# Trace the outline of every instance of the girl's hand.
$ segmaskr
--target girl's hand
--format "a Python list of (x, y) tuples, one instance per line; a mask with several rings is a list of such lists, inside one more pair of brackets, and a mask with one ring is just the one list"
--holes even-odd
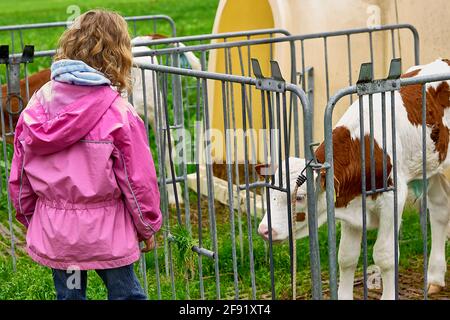
[(150, 251), (155, 248), (156, 242), (153, 234), (150, 238), (143, 241), (145, 245), (146, 246), (141, 249), (141, 252), (145, 253)]

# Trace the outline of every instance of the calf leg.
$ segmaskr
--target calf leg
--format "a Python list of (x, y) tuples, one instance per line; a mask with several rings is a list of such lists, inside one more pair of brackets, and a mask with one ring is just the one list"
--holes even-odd
[(441, 288), (445, 287), (445, 275), (447, 266), (445, 254), (445, 250), (447, 235), (447, 226), (449, 222), (450, 198), (450, 186), (449, 182), (443, 174), (438, 174), (433, 176), (429, 179), (428, 196), (428, 205), (431, 228), (431, 236), (432, 238), (428, 272), (427, 274), (430, 294), (439, 292)]
[[(382, 195), (381, 203), (379, 227), (376, 241), (373, 250), (373, 258), (376, 265), (380, 267), (383, 284), (383, 291), (381, 299), (386, 300), (391, 300), (395, 299), (395, 269), (394, 224), (394, 198), (392, 193)], [(400, 226), (402, 213), (407, 195), (407, 186), (399, 184), (397, 196), (398, 202), (398, 221), (397, 236)]]
[(359, 260), (362, 232), (361, 228), (356, 228), (343, 221), (341, 223), (341, 236), (338, 255), (339, 269), (340, 276), (339, 279), (338, 298), (341, 300), (352, 300), (353, 298), (354, 274)]

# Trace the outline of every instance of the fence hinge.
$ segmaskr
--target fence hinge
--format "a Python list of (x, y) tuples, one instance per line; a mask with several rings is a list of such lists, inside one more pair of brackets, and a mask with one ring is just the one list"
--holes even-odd
[(400, 89), (400, 80), (399, 80), (401, 73), (401, 58), (391, 59), (389, 74), (386, 79), (374, 80), (373, 69), (373, 63), (365, 63), (361, 65), (360, 71), (359, 78), (356, 85), (357, 87), (357, 92), (358, 96), (396, 90)]
[(271, 77), (269, 78), (264, 77), (261, 70), (259, 62), (257, 59), (251, 58), (253, 72), (257, 80), (256, 84), (256, 88), (262, 90), (277, 92), (284, 93), (286, 89), (285, 81), (282, 76), (279, 66), (277, 62), (272, 60), (270, 61), (271, 69)]

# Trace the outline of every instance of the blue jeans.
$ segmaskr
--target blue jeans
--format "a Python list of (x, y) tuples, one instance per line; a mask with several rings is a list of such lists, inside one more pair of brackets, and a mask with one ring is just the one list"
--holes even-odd
[[(146, 300), (147, 298), (133, 270), (133, 264), (125, 266), (111, 269), (97, 270), (96, 271), (104, 283), (108, 291), (108, 300)], [(87, 275), (87, 271), (69, 271), (56, 269), (52, 269), (52, 273), (58, 301), (59, 300), (86, 300)]]

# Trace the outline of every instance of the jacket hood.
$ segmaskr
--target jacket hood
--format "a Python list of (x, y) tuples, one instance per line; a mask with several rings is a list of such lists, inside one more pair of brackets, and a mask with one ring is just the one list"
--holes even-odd
[(73, 85), (54, 81), (50, 81), (35, 94), (28, 105), (22, 113), (23, 121), (23, 130), (19, 138), (24, 146), (34, 153), (39, 155), (43, 155), (58, 152), (70, 146), (84, 137), (91, 131), (114, 101), (120, 94), (107, 85), (97, 86), (85, 86)]

